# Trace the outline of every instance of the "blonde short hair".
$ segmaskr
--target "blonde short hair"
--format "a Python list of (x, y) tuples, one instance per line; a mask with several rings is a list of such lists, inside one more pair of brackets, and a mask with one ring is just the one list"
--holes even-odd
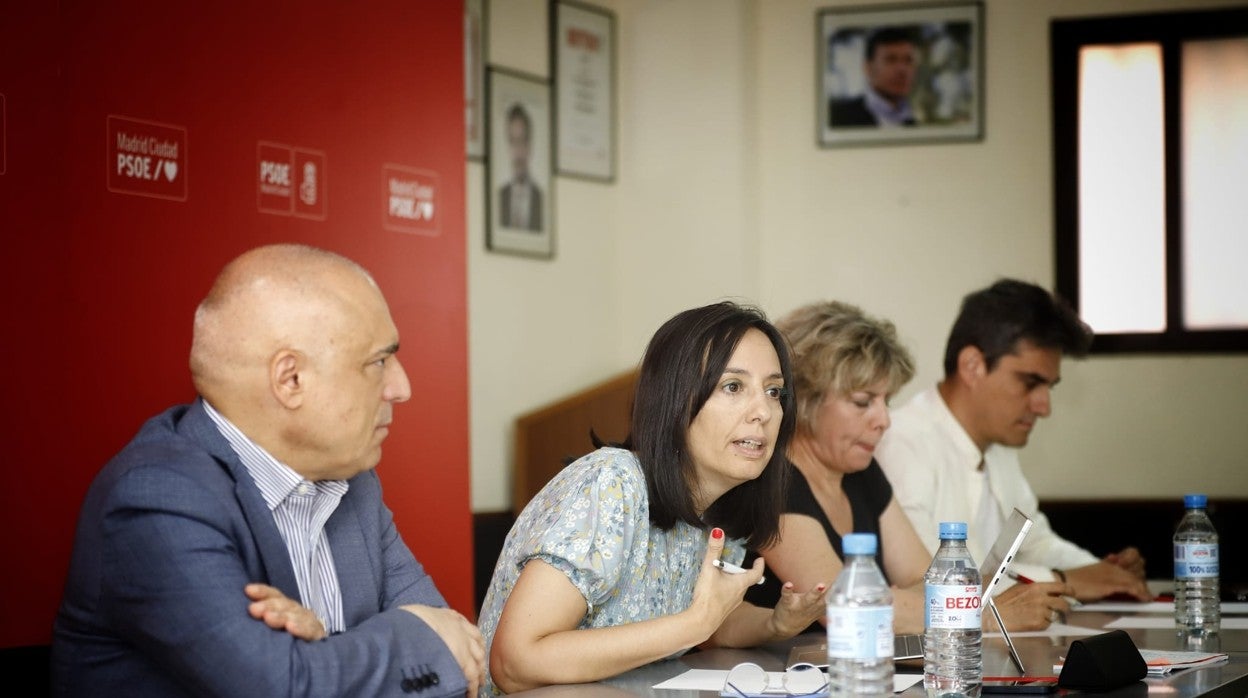
[(894, 325), (889, 321), (868, 316), (855, 306), (835, 301), (810, 303), (793, 311), (775, 323), (791, 345), (793, 357), (794, 388), (796, 392), (798, 429), (808, 433), (812, 430), (818, 410), (827, 395), (845, 395), (868, 387), (882, 380), (887, 380), (889, 395), (895, 393), (914, 376), (914, 362), (910, 353), (899, 341)]

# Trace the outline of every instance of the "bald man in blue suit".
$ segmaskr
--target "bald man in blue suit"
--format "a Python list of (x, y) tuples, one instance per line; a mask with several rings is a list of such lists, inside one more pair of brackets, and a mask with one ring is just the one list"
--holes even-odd
[(451, 608), (399, 536), (374, 471), (391, 422), (393, 405), (410, 398), (410, 384), (396, 357), (399, 337), (382, 295), (368, 273), (345, 258), (306, 246), (280, 245), (249, 251), (226, 267), (196, 314), (190, 368), (200, 399), (152, 418), (94, 480), (82, 509), (64, 599), (54, 627), (52, 692), (59, 696), (473, 696), (484, 674), (484, 644), (476, 627)]

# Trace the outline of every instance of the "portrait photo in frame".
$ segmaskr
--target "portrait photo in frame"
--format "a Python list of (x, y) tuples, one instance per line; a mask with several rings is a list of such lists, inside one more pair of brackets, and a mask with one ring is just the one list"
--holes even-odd
[(485, 155), (485, 122), (484, 99), (485, 83), (487, 9), (486, 0), (464, 0), (464, 33), (465, 123), (466, 155), (469, 160), (482, 161)]
[(551, 73), (554, 77), (555, 123), (555, 169), (557, 174), (605, 182), (615, 181), (615, 145), (616, 80), (615, 75), (615, 16), (609, 10), (571, 0), (551, 0)]
[(982, 140), (984, 132), (983, 4), (977, 1), (914, 5), (906, 4), (820, 9), (816, 15), (816, 130), (819, 146), (832, 147)]
[(487, 249), (494, 251), (548, 258), (553, 256), (553, 220), (555, 183), (552, 165), (551, 91), (549, 83), (541, 78), (502, 68), (490, 67), (487, 72), (488, 135), (486, 164), (487, 200)]

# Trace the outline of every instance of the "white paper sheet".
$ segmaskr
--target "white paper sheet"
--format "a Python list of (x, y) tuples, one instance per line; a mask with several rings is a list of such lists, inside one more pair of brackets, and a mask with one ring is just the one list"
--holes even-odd
[[(728, 670), (690, 669), (681, 674), (653, 686), (656, 689), (722, 691), (728, 672)], [(894, 692), (900, 692), (923, 680), (921, 674), (905, 674), (897, 673), (894, 677)], [(770, 681), (777, 684), (781, 682), (782, 672), (768, 672)]]
[(1174, 610), (1174, 604), (1170, 602), (1092, 602), (1083, 604), (1076, 610), (1083, 611), (1117, 613), (1163, 613), (1172, 614)]
[[(1143, 616), (1129, 616), (1119, 618), (1107, 624), (1105, 628), (1171, 629), (1175, 628), (1173, 617), (1162, 615), (1145, 615)], [(1234, 629), (1239, 630), (1248, 629), (1248, 617), (1222, 617), (1221, 622), (1221, 629)]]
[(895, 674), (894, 679), (894, 693), (898, 693), (905, 690), (914, 685), (922, 681), (922, 674)]
[[(1038, 631), (1010, 631), (1010, 638), (1031, 637), (1058, 637), (1094, 635), (1104, 632), (1100, 629), (1096, 629), (1059, 623), (1052, 623), (1047, 629)], [(985, 632), (984, 637), (993, 638), (1001, 638), (1002, 634), (998, 632)]]
[(719, 691), (724, 685), (728, 671), (722, 670), (689, 669), (685, 672), (653, 686), (656, 689), (703, 690), (710, 690)]
[[(1122, 613), (1159, 613), (1172, 614), (1174, 610), (1173, 602), (1154, 602), (1145, 603), (1133, 602), (1096, 602), (1083, 604), (1076, 610), (1083, 611)], [(1223, 615), (1248, 614), (1248, 602), (1222, 602), (1221, 611)]]

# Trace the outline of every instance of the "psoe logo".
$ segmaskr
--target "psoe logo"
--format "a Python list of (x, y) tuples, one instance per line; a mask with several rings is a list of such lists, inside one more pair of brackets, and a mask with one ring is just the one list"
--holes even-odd
[(292, 174), (294, 178), (295, 190), (293, 213), (297, 217), (321, 220), (327, 219), (327, 155), (322, 151), (298, 147), (292, 150)]
[(437, 172), (393, 164), (384, 164), (382, 175), (383, 227), (391, 230), (435, 236), (440, 232), (440, 186)]
[(320, 220), (325, 220), (327, 215), (326, 178), (326, 154), (321, 151), (272, 142), (260, 141), (257, 146), (257, 205), (261, 212)]
[(257, 145), (257, 209), (263, 212), (290, 216), (293, 210), (291, 171), (293, 167), (293, 155), (290, 147), (282, 144), (261, 141)]
[(106, 188), (112, 192), (181, 201), (186, 201), (188, 195), (187, 132), (186, 127), (137, 119), (125, 116), (109, 115), (106, 120), (107, 158)]
[(302, 178), (299, 189), (299, 198), (302, 203), (308, 206), (314, 206), (318, 203), (319, 195), (317, 187), (317, 164), (311, 161), (306, 161), (303, 166)]

